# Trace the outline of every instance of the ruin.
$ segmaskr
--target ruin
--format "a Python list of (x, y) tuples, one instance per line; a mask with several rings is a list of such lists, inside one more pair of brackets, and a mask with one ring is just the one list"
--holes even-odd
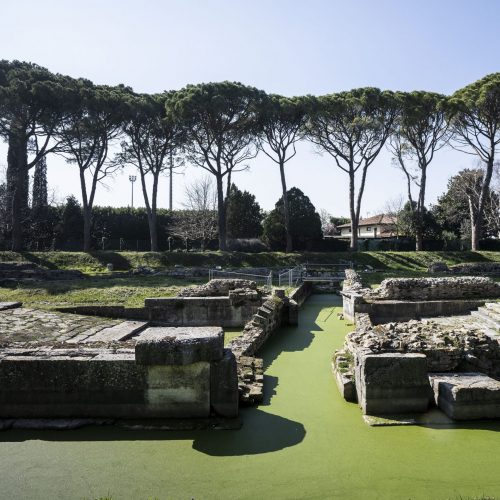
[[(177, 298), (146, 299), (144, 308), (119, 308), (115, 319), (109, 319), (114, 308), (66, 308), (62, 311), (47, 311), (25, 308), (19, 303), (0, 303), (0, 417), (3, 429), (17, 419), (69, 419), (80, 418), (116, 420), (131, 419), (192, 419), (205, 420), (208, 427), (214, 418), (231, 420), (238, 417), (239, 404), (254, 404), (262, 401), (263, 381), (263, 362), (255, 356), (269, 337), (284, 323), (296, 324), (298, 304), (279, 290), (275, 296), (267, 295), (253, 283), (240, 280), (214, 280), (208, 284), (182, 290)], [(223, 326), (241, 326), (242, 334), (225, 347)], [(308, 292), (301, 289), (296, 294), (299, 301), (305, 300)]]
[(452, 419), (500, 418), (500, 406), (498, 402), (500, 387), (500, 304), (494, 300), (500, 298), (500, 285), (490, 278), (480, 277), (411, 278), (386, 279), (374, 290), (364, 288), (358, 274), (352, 270), (347, 270), (342, 294), (344, 315), (355, 322), (355, 330), (346, 336), (344, 347), (335, 353), (332, 362), (332, 369), (341, 393), (347, 401), (358, 402), (365, 415), (388, 415), (425, 412), (434, 403)]

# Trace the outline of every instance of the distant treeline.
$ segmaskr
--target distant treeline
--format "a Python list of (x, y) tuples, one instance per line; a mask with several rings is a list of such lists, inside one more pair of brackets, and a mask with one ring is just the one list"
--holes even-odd
[[(260, 153), (267, 155), (279, 168), (282, 198), (279, 235), (283, 231), (286, 252), (297, 248), (292, 234), (294, 224), (285, 173), (286, 163), (295, 156), (297, 142), (306, 140), (331, 159), (332, 165), (348, 176), (347, 205), (350, 223), (350, 250), (358, 249), (358, 229), (369, 170), (384, 147), (390, 150), (394, 163), (407, 177), (407, 199), (417, 251), (422, 249), (426, 230), (426, 189), (435, 153), (448, 145), (477, 157), (481, 172), (466, 181), (474, 188), (463, 190), (470, 206), (468, 215), (472, 248), (476, 250), (483, 235), (484, 217), (500, 141), (500, 73), (488, 75), (448, 96), (426, 91), (401, 92), (368, 87), (318, 96), (283, 97), (235, 82), (219, 82), (188, 85), (182, 89), (154, 94), (139, 94), (126, 86), (97, 85), (86, 79), (57, 74), (32, 63), (2, 60), (0, 64), (0, 135), (8, 144), (6, 183), (0, 189), (0, 204), (12, 250), (20, 251), (36, 238), (29, 213), (44, 207), (46, 180), (43, 175), (47, 154), (62, 155), (71, 167), (78, 170), (82, 204), (81, 240), (84, 252), (91, 250), (101, 229), (94, 208), (96, 192), (103, 180), (124, 166), (135, 168), (144, 200), (150, 250), (158, 250), (164, 241), (157, 202), (159, 176), (167, 172), (172, 183), (174, 169), (185, 162), (208, 173), (215, 182), (216, 235), (219, 250), (230, 249), (227, 228), (228, 197), (237, 172), (246, 169), (250, 160)], [(29, 172), (38, 169), (34, 177), (37, 194), (29, 204)], [(200, 221), (185, 216), (180, 233), (184, 234)], [(212, 224), (207, 234), (201, 236), (202, 241), (212, 240)], [(303, 175), (314, 175), (314, 166), (308, 165)]]

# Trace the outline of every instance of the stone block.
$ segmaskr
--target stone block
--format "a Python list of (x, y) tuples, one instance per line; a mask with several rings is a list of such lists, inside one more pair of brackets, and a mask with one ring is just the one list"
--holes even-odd
[(142, 365), (186, 365), (203, 361), (211, 362), (220, 360), (223, 356), (224, 333), (221, 327), (150, 327), (139, 334), (135, 348), (136, 363)]
[(426, 356), (422, 354), (409, 354), (393, 353), (373, 354), (357, 353), (356, 358), (355, 379), (358, 401), (364, 414), (378, 415), (425, 412), (428, 407), (431, 391), (428, 377)]
[(201, 361), (183, 366), (176, 365), (164, 366), (148, 366), (145, 396), (146, 410), (149, 416), (158, 417), (183, 418), (190, 417), (208, 417), (210, 413), (210, 362)]
[(218, 415), (229, 418), (235, 418), (238, 414), (238, 402), (239, 398), (238, 389), (238, 379), (236, 358), (230, 349), (225, 349), (223, 358), (219, 361), (212, 362), (210, 368), (210, 401), (212, 410)]
[(476, 372), (465, 372), (463, 373), (430, 373), (429, 378), (434, 394), (434, 398), (437, 405), (449, 417), (455, 420), (468, 420), (488, 418), (500, 418), (500, 381), (491, 378), (484, 374)]
[(0, 311), (2, 311), (10, 309), (18, 308), (22, 306), (22, 302), (0, 302)]

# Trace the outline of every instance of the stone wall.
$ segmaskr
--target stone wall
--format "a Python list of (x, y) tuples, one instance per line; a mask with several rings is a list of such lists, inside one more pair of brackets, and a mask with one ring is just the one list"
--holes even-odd
[(494, 282), (491, 278), (481, 277), (445, 277), (443, 278), (391, 278), (383, 280), (379, 287), (374, 290), (364, 294), (365, 299), (378, 300), (417, 300), (421, 301), (455, 299), (495, 298), (500, 297), (500, 284)]
[(254, 356), (265, 343), (269, 337), (281, 326), (283, 314), (284, 301), (275, 297), (270, 297), (259, 307), (256, 313), (245, 326), (241, 335), (232, 340), (228, 347), (234, 352), (237, 357), (242, 356)]
[(149, 328), (140, 333), (135, 340), (101, 347), (90, 343), (73, 347), (6, 347), (0, 351), (0, 418), (173, 418), (207, 418), (213, 414), (225, 417), (236, 417), (238, 413), (238, 395), (236, 361), (234, 355), (223, 347), (223, 331), (219, 328), (187, 329), (175, 328)]
[(229, 296), (230, 291), (238, 290), (241, 291), (257, 291), (257, 285), (255, 281), (240, 279), (212, 279), (207, 284), (184, 288), (178, 293), (178, 297), (214, 297)]
[(310, 296), (313, 292), (313, 285), (309, 282), (303, 283), (291, 293), (289, 299), (297, 304), (298, 307), (301, 307), (303, 304)]
[(145, 299), (145, 306), (149, 313), (149, 320), (155, 323), (174, 326), (202, 326), (219, 325), (223, 327), (242, 327), (258, 310), (261, 304), (261, 299), (258, 295), (242, 302), (234, 300), (230, 297), (182, 297)]
[(255, 282), (244, 280), (212, 280), (207, 284), (183, 289), (177, 297), (155, 298), (146, 299), (144, 308), (126, 308), (122, 306), (72, 306), (57, 309), (63, 312), (105, 317), (147, 320), (153, 324), (160, 324), (166, 326), (207, 326), (216, 325), (224, 327), (243, 327), (257, 311), (262, 302), (262, 293), (258, 290)]

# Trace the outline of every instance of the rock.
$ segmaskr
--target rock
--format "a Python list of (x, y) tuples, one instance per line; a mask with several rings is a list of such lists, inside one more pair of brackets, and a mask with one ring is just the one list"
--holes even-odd
[(222, 359), (224, 344), (224, 333), (221, 327), (150, 327), (139, 334), (135, 347), (135, 354), (137, 365), (185, 365), (203, 361), (216, 361)]
[(193, 287), (188, 287), (181, 290), (178, 294), (179, 297), (204, 297), (225, 296), (229, 296), (229, 292), (236, 289), (249, 290), (257, 290), (257, 284), (253, 281), (241, 279), (213, 279), (206, 284)]
[(355, 379), (358, 401), (364, 414), (375, 415), (381, 415), (407, 413), (418, 413), (427, 411), (430, 395), (430, 386), (427, 374), (427, 364), (425, 355), (419, 354), (386, 353), (377, 355), (369, 354), (361, 354), (356, 357)]
[(442, 262), (434, 262), (428, 266), (428, 272), (434, 273), (441, 272), (449, 272), (449, 269), (446, 263)]
[(436, 405), (449, 417), (455, 420), (466, 420), (488, 418), (500, 418), (500, 381), (495, 380), (482, 373), (472, 372), (464, 373), (430, 373), (429, 378), (434, 394)]

